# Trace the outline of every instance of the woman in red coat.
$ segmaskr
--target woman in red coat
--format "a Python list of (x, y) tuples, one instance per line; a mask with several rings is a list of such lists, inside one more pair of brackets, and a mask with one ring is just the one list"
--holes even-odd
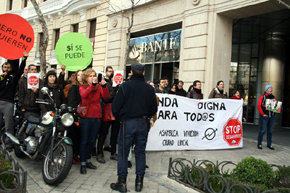
[(86, 168), (92, 169), (96, 169), (96, 166), (93, 165), (90, 160), (93, 147), (99, 129), (101, 125), (102, 111), (100, 98), (109, 98), (110, 94), (108, 89), (106, 85), (106, 81), (103, 80), (99, 83), (96, 73), (93, 69), (88, 69), (83, 72), (83, 85), (79, 89), (82, 101), (80, 105), (83, 106), (87, 106), (87, 111), (86, 116), (80, 119), (81, 132), (80, 141), (80, 160), (81, 164), (80, 171), (81, 174), (86, 174)]

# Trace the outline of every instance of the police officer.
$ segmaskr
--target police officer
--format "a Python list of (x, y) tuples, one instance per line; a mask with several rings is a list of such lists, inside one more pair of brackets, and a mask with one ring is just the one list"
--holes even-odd
[(144, 81), (144, 65), (138, 64), (131, 64), (131, 69), (132, 77), (126, 82), (121, 85), (112, 104), (112, 112), (114, 116), (122, 122), (119, 134), (118, 143), (118, 181), (111, 184), (111, 189), (122, 192), (127, 192), (126, 183), (128, 160), (127, 160), (130, 148), (134, 142), (135, 145), (136, 170), (135, 191), (140, 192), (143, 186), (143, 179), (145, 172), (145, 166), (146, 162), (145, 151), (150, 124), (149, 120), (157, 111), (157, 103), (154, 89)]

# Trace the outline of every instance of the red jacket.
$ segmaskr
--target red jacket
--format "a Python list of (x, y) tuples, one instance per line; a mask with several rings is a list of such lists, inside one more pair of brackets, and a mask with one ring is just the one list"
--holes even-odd
[(268, 115), (268, 116), (274, 114), (272, 113), (267, 110), (266, 109), (266, 104), (265, 106), (266, 100), (267, 99), (272, 99), (276, 98), (272, 95), (273, 94), (269, 95), (266, 93), (264, 93), (264, 94), (260, 96), (257, 107), (261, 116), (264, 116), (265, 114)]
[(101, 103), (100, 99), (103, 98), (109, 98), (110, 96), (109, 91), (107, 87), (103, 88), (102, 86), (98, 86), (98, 88), (95, 92), (94, 90), (95, 86), (91, 85), (89, 86), (85, 85), (81, 85), (79, 89), (81, 97), (82, 100), (81, 105), (88, 105), (86, 118), (102, 118), (102, 114)]

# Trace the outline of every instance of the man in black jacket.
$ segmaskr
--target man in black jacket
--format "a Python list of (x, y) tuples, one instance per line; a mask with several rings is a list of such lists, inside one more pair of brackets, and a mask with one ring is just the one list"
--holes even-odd
[[(7, 62), (6, 62), (2, 65), (2, 69), (3, 73), (0, 77), (0, 113), (3, 113), (4, 117), (5, 127), (6, 132), (8, 132), (13, 135), (14, 135), (14, 123), (13, 118), (14, 102), (14, 98), (16, 90), (17, 85), (20, 78), (24, 71), (25, 66), (26, 64), (26, 60), (29, 54), (25, 52), (21, 64), (19, 68), (16, 72), (12, 73), (11, 70), (11, 64)], [(9, 145), (11, 144), (7, 144), (5, 145)]]
[(119, 134), (118, 145), (118, 183), (111, 183), (111, 189), (123, 192), (127, 192), (126, 183), (126, 178), (128, 173), (127, 169), (128, 165), (128, 155), (130, 147), (134, 142), (135, 146), (136, 170), (135, 191), (140, 192), (143, 186), (143, 179), (145, 172), (145, 163), (146, 165), (145, 151), (149, 129), (150, 127), (149, 118), (153, 116), (157, 111), (157, 105), (156, 96), (153, 88), (144, 81), (144, 66), (140, 64), (132, 64), (131, 71), (133, 74), (130, 80), (122, 84), (121, 85), (115, 98), (112, 104), (112, 114), (118, 119), (122, 121), (121, 129)]
[[(117, 139), (120, 125), (119, 121), (113, 120), (115, 121), (111, 121), (105, 122), (103, 123), (99, 133), (97, 148), (97, 153), (96, 160), (100, 163), (105, 163), (103, 148), (105, 141), (107, 135), (110, 127), (111, 127), (111, 134), (110, 139), (111, 151), (110, 149), (111, 154), (110, 159), (113, 160), (118, 160), (118, 157), (116, 153)], [(108, 87), (110, 93), (110, 97), (106, 99), (101, 99), (104, 103), (104, 107), (109, 104), (112, 103), (116, 94), (118, 87), (113, 87), (112, 79), (114, 74), (113, 67), (111, 66), (107, 66), (106, 69), (106, 75), (104, 78), (107, 83), (107, 87)], [(108, 108), (104, 108), (104, 114), (105, 112), (106, 114), (105, 110)]]
[[(27, 76), (22, 76), (19, 82), (18, 99), (19, 97), (19, 105), (22, 111), (31, 112), (35, 113), (40, 114), (40, 109), (39, 105), (35, 103), (36, 100), (39, 96), (38, 92), (39, 93), (37, 88), (28, 89), (27, 80)], [(37, 73), (37, 67), (33, 64), (32, 64), (28, 66), (28, 73)], [(43, 84), (42, 80), (40, 78), (39, 80), (39, 88), (42, 88)]]

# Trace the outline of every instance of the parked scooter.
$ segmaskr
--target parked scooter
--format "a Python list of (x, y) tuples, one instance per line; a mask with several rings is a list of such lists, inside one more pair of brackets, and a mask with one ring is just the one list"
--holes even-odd
[(73, 124), (74, 124), (73, 109), (63, 104), (58, 109), (55, 103), (48, 93), (48, 88), (44, 87), (40, 90), (43, 94), (48, 96), (48, 100), (41, 100), (37, 99), (36, 103), (41, 104), (50, 105), (55, 110), (47, 112), (41, 117), (37, 114), (27, 112), (22, 115), (24, 116), (16, 115), (19, 119), (19, 124), (16, 124), (15, 131), (15, 136), (6, 132), (6, 134), (14, 144), (14, 152), (17, 157), (22, 157), (26, 156), (34, 160), (43, 159), (42, 172), (43, 180), (50, 185), (57, 185), (65, 179), (71, 168), (73, 156), (72, 143), (71, 139), (66, 136), (68, 128)]

